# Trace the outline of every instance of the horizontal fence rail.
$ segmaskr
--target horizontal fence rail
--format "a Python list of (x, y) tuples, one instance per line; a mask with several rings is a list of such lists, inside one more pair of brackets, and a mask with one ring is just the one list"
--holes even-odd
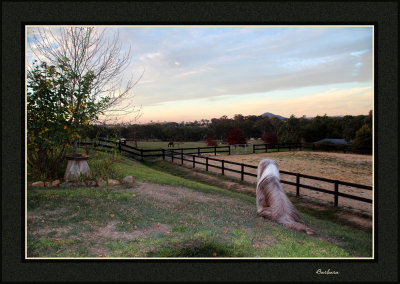
[[(335, 207), (337, 207), (339, 203), (339, 196), (342, 197), (368, 203), (372, 203), (372, 199), (362, 197), (341, 192), (339, 192), (339, 186), (345, 186), (372, 191), (372, 186), (363, 185), (354, 183), (331, 179), (284, 171), (281, 170), (280, 173), (297, 177), (295, 182), (280, 179), (282, 183), (291, 185), (296, 187), (296, 196), (300, 196), (300, 189), (303, 188), (328, 194), (335, 196), (333, 202)], [(183, 166), (184, 162), (188, 162), (192, 164), (192, 168), (195, 168), (197, 164), (205, 166), (207, 172), (210, 167), (218, 169), (223, 176), (226, 171), (232, 172), (240, 174), (241, 181), (244, 181), (245, 176), (257, 177), (257, 174), (249, 172), (246, 169), (257, 169), (257, 166), (241, 163), (234, 162), (191, 154), (182, 153), (173, 150), (169, 150), (166, 156), (170, 158), (172, 162), (180, 162)], [(333, 184), (333, 190), (326, 189), (308, 185), (300, 182), (304, 179), (315, 180)], [(233, 165), (240, 166), (240, 170), (230, 168), (226, 165)], [(211, 161), (219, 163), (221, 165), (212, 164), (209, 162)]]
[[(132, 155), (136, 157), (140, 157), (142, 160), (147, 157), (161, 157), (165, 158), (166, 153), (172, 150), (166, 149), (143, 149), (134, 147), (126, 144), (126, 140), (118, 140), (114, 141), (105, 139), (98, 139), (98, 141), (89, 142), (87, 141), (80, 141), (77, 143), (81, 146), (86, 146), (88, 145), (96, 147), (117, 148), (121, 152), (125, 152)], [(202, 147), (182, 148), (178, 150), (185, 154), (195, 154), (199, 155), (204, 154), (212, 154), (216, 155), (222, 153), (227, 153), (231, 155), (230, 146), (213, 146), (209, 147)]]

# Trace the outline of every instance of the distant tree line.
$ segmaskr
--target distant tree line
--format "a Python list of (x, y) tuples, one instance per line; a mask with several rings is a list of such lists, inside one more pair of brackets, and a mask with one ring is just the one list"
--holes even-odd
[(209, 138), (215, 140), (229, 142), (226, 140), (237, 141), (229, 137), (231, 132), (234, 128), (235, 136), (242, 136), (247, 140), (252, 138), (257, 139), (263, 137), (263, 141), (272, 141), (276, 143), (299, 142), (307, 143), (314, 142), (326, 138), (344, 139), (347, 141), (355, 140), (359, 136), (358, 140), (362, 140), (362, 144), (372, 145), (372, 109), (368, 115), (362, 115), (354, 116), (348, 115), (341, 117), (318, 116), (313, 118), (306, 118), (305, 116), (298, 118), (293, 115), (288, 119), (271, 118), (253, 115), (245, 116), (238, 114), (231, 118), (224, 116), (209, 120), (205, 120), (190, 122), (174, 122), (139, 124), (95, 125), (87, 135), (90, 139), (96, 136), (107, 137), (122, 137), (129, 139), (143, 141), (155, 140), (170, 141), (205, 141)]

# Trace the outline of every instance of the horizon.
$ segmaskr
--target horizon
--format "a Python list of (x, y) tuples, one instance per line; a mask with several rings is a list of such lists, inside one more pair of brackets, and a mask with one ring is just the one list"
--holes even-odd
[[(132, 46), (132, 61), (127, 72), (137, 79), (144, 72), (134, 89), (133, 105), (142, 106), (141, 115), (135, 122), (133, 115), (121, 116), (115, 121), (145, 124), (151, 121), (176, 122), (218, 118), (224, 115), (232, 117), (236, 114), (247, 115), (260, 115), (266, 112), (288, 117), (293, 114), (298, 117), (357, 115), (364, 115), (373, 109), (374, 86), (373, 77), (373, 26), (125, 26), (119, 27), (109, 26), (105, 34), (110, 35), (118, 31), (123, 51)], [(27, 42), (32, 42), (33, 26), (27, 29)], [(28, 47), (27, 52), (28, 63), (32, 58), (32, 52)]]
[[(183, 123), (187, 124), (192, 123), (196, 123), (194, 122), (201, 123), (207, 121), (208, 121), (210, 124), (212, 119), (220, 119), (225, 115), (223, 115), (219, 117), (213, 117), (210, 119), (201, 119), (185, 121), (152, 121), (141, 123), (143, 122), (120, 122), (122, 121), (117, 122), (105, 123), (106, 126), (131, 125), (140, 124), (142, 125), (151, 124), (159, 124), (176, 123), (178, 124)], [(326, 116), (332, 118), (342, 118), (346, 116), (368, 116), (369, 112), (365, 114), (353, 115), (346, 114), (342, 115), (335, 115), (331, 116), (324, 114), (325, 115), (308, 116), (302, 115), (304, 116), (293, 116), (298, 119), (305, 117), (303, 118), (307, 119), (313, 119), (317, 117), (322, 117)], [(269, 112), (265, 112), (264, 114), (258, 115), (253, 114), (247, 115), (243, 115), (244, 119), (245, 118), (251, 116), (259, 116), (257, 117), (264, 115), (265, 113), (269, 113), (275, 116), (281, 116), (278, 114), (271, 113)], [(235, 115), (241, 115), (243, 114), (236, 114), (231, 117), (227, 116), (225, 118), (233, 120)], [(284, 117), (281, 119), (288, 119), (292, 116)], [(101, 121), (100, 124), (102, 123)]]

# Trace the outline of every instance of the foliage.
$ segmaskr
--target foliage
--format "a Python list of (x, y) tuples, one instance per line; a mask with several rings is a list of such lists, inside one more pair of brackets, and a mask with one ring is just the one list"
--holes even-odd
[(370, 128), (368, 124), (364, 124), (356, 133), (356, 137), (353, 141), (353, 150), (357, 152), (358, 151), (363, 151), (367, 148), (370, 149), (372, 145), (372, 133)]
[(215, 138), (207, 138), (207, 141), (206, 142), (208, 147), (217, 146), (218, 146), (217, 142), (213, 139)]
[(157, 140), (168, 141), (172, 138), (176, 141), (205, 141), (207, 137), (214, 137), (216, 140), (223, 141), (228, 137), (229, 131), (233, 128), (239, 128), (246, 138), (246, 139), (262, 137), (265, 133), (276, 133), (279, 142), (314, 142), (326, 138), (337, 138), (349, 141), (354, 139), (357, 130), (361, 128), (363, 124), (368, 124), (372, 130), (372, 111), (367, 115), (336, 117), (329, 117), (325, 115), (312, 118), (301, 117), (299, 118), (292, 116), (288, 119), (279, 119), (275, 117), (271, 118), (251, 115), (249, 116), (235, 115), (233, 119), (226, 116), (211, 119), (211, 121), (205, 120), (190, 122), (163, 122), (144, 124), (134, 124), (128, 125), (124, 124), (114, 125), (111, 127), (101, 127), (102, 136), (114, 137), (113, 133), (118, 128), (122, 137), (130, 137), (131, 127), (134, 127), (135, 138), (141, 141)]
[[(39, 63), (35, 60), (33, 70), (28, 71), (27, 118), (27, 123), (28, 131), (27, 135), (28, 141), (28, 163), (32, 168), (34, 175), (43, 178), (55, 178), (58, 166), (65, 156), (70, 144), (80, 138), (83, 130), (88, 126), (90, 122), (97, 119), (97, 115), (101, 112), (108, 100), (107, 96), (97, 101), (91, 96), (92, 84), (94, 77), (93, 73), (89, 71), (80, 78), (71, 70), (66, 68), (67, 59), (65, 57), (64, 61), (60, 61), (58, 66), (49, 66), (44, 62)], [(73, 83), (77, 87), (72, 87)]]
[(244, 135), (240, 129), (236, 127), (231, 129), (228, 134), (227, 141), (229, 145), (238, 144), (247, 144), (246, 139)]
[(278, 138), (276, 134), (272, 132), (269, 132), (265, 134), (260, 138), (267, 144), (277, 144), (278, 142)]

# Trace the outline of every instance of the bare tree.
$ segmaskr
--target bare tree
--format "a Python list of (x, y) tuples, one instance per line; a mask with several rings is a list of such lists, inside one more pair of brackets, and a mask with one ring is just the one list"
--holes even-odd
[(38, 59), (46, 61), (50, 65), (58, 65), (61, 61), (71, 71), (76, 74), (76, 78), (69, 83), (72, 90), (80, 90), (81, 86), (79, 85), (83, 76), (89, 71), (93, 72), (95, 77), (91, 94), (91, 98), (94, 102), (105, 95), (110, 99), (102, 111), (111, 116), (116, 116), (131, 113), (135, 113), (137, 118), (140, 114), (140, 108), (133, 106), (133, 96), (132, 89), (138, 82), (143, 75), (143, 72), (137, 80), (133, 80), (133, 75), (124, 82), (124, 77), (131, 61), (131, 48), (123, 54), (118, 32), (114, 33), (113, 37), (110, 38), (106, 37), (106, 28), (101, 29), (92, 27), (65, 27), (51, 28), (35, 28), (33, 35), (34, 41), (30, 43), (30, 47), (33, 53)]

